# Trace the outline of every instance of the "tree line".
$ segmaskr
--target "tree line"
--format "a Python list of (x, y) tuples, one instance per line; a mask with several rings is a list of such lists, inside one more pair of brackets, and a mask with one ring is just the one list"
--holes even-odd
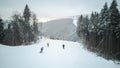
[(91, 51), (96, 52), (100, 53), (99, 54), (99, 55), (106, 56), (109, 58), (107, 59), (115, 58), (113, 59), (118, 59), (120, 60), (120, 33), (120, 13), (118, 9), (117, 1), (115, 0), (113, 0), (110, 6), (111, 7), (108, 7), (107, 2), (105, 4), (101, 10), (100, 13), (96, 12), (92, 12), (90, 18), (87, 14), (86, 16), (80, 15), (77, 25), (78, 25), (77, 28), (77, 32), (78, 36), (82, 39), (84, 44), (85, 44), (85, 47)]
[[(0, 20), (0, 44), (8, 45), (12, 45), (13, 46), (25, 44), (26, 45), (33, 43), (31, 42), (36, 42), (38, 38), (39, 32), (38, 27), (38, 23), (37, 19), (36, 14), (32, 13), (29, 8), (28, 5), (26, 5), (24, 11), (22, 15), (18, 13), (16, 13), (12, 16), (12, 20), (11, 20), (8, 22), (4, 21), (1, 17)], [(6, 27), (4, 26), (7, 25)]]

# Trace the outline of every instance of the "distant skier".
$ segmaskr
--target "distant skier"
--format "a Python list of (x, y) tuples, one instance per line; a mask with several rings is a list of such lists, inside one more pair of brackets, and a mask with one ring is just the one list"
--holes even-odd
[(65, 49), (65, 45), (64, 44), (62, 45), (63, 49)]
[(49, 43), (47, 43), (47, 47), (49, 47)]
[(40, 53), (42, 53), (44, 48), (42, 47), (40, 51)]

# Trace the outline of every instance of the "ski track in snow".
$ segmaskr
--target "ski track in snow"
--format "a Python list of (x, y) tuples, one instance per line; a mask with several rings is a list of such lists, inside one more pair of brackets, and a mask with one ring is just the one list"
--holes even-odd
[[(57, 40), (45, 39), (45, 38), (39, 41), (35, 44), (27, 46), (14, 46), (16, 47), (0, 45), (0, 68), (120, 68), (120, 65), (117, 65), (115, 64), (111, 61), (104, 60), (104, 59), (95, 55), (90, 52), (89, 52), (86, 50), (84, 50), (81, 43), (65, 41), (61, 40)], [(40, 53), (41, 46), (42, 47), (44, 47), (43, 52), (44, 53)], [(65, 49), (62, 48), (62, 45), (65, 44)], [(49, 47), (47, 47), (47, 43), (49, 43)]]

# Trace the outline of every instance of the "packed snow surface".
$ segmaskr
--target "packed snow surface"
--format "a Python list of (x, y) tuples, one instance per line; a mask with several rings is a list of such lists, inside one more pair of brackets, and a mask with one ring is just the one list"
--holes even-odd
[[(81, 45), (82, 45), (81, 43), (65, 41), (61, 40), (53, 40), (45, 38), (39, 41), (35, 44), (27, 46), (10, 46), (0, 45), (0, 68), (120, 68), (120, 65), (117, 65), (112, 62), (113, 61), (108, 61), (100, 57), (99, 57), (92, 53), (85, 50), (84, 49)], [(43, 47), (43, 53), (40, 53), (41, 47)], [(64, 44), (65, 45), (65, 49), (63, 49), (62, 45)], [(48, 48), (47, 43), (49, 43), (49, 47)]]

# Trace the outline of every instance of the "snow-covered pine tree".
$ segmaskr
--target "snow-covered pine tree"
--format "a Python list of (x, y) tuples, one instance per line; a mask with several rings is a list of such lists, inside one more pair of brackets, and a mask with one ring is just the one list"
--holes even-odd
[(12, 24), (13, 28), (12, 27), (13, 33), (13, 45), (21, 45), (23, 41), (23, 38), (21, 33), (22, 33), (21, 29), (22, 29), (20, 25), (19, 18), (20, 20), (20, 15), (19, 15), (16, 14), (12, 16), (13, 18)]
[(77, 26), (77, 31), (76, 31), (78, 36), (80, 37), (80, 33), (82, 30), (83, 25), (82, 27), (83, 21), (83, 15), (80, 15), (79, 19), (78, 17)]
[(95, 15), (93, 11), (91, 14), (89, 25), (88, 29), (89, 27), (89, 32), (92, 33), (90, 32), (94, 32), (95, 25), (93, 24), (95, 24), (94, 19), (95, 21)]
[[(98, 38), (97, 38), (99, 42), (98, 41), (98, 46), (101, 45), (102, 47), (101, 42), (104, 43), (104, 42), (107, 43), (106, 38), (107, 40), (107, 34), (109, 33), (106, 32), (108, 28), (107, 29), (109, 21), (109, 15), (108, 10), (107, 1), (104, 6), (101, 10), (100, 14), (99, 15), (99, 20), (97, 26), (98, 27), (97, 32)], [(102, 41), (103, 40), (105, 41)], [(105, 46), (106, 46), (106, 45), (105, 44)]]
[(4, 24), (0, 16), (0, 43), (3, 43), (4, 33)]
[(5, 32), (4, 43), (2, 44), (15, 46), (17, 45), (21, 45), (23, 43), (23, 39), (24, 35), (23, 36), (22, 28), (20, 24), (21, 24), (20, 19), (21, 15), (20, 17), (20, 14), (14, 14), (12, 17), (13, 20), (9, 22), (11, 23), (9, 24), (8, 25), (8, 29), (5, 29), (4, 34)]
[(119, 23), (119, 11), (117, 7), (118, 6), (116, 0), (112, 0), (114, 1), (112, 2), (109, 10), (110, 12), (109, 11), (110, 15), (110, 24), (113, 25), (118, 25)]
[(8, 23), (8, 29), (5, 29), (4, 32), (5, 36), (3, 42), (4, 45), (14, 45), (13, 34), (12, 25), (11, 21), (9, 25)]
[(38, 26), (38, 21), (36, 15), (37, 14), (33, 14), (33, 29), (36, 35), (40, 34), (39, 33)]
[(23, 30), (24, 36), (24, 41), (27, 45), (28, 44), (33, 41), (34, 41), (34, 35), (31, 25), (30, 27), (30, 23), (29, 20), (30, 22), (31, 12), (27, 4), (26, 5), (23, 13), (24, 21), (24, 32)]
[(26, 23), (28, 23), (30, 19), (31, 15), (31, 12), (27, 4), (26, 4), (23, 14), (24, 19)]
[(85, 16), (83, 19), (83, 29), (82, 30), (84, 31), (84, 35), (87, 36), (89, 31), (88, 27), (89, 25), (89, 20), (88, 16)]
[(112, 38), (110, 40), (114, 42), (112, 42), (114, 45), (115, 41), (116, 37), (115, 39), (116, 35), (115, 37), (116, 33), (120, 32), (118, 30), (118, 26), (120, 22), (119, 19), (119, 11), (117, 7), (117, 1), (116, 0), (112, 0), (114, 1), (112, 2), (110, 7), (109, 10), (109, 16), (110, 14), (109, 18), (110, 18), (109, 28), (110, 32), (109, 30), (110, 33), (108, 34), (110, 34)]
[[(103, 49), (107, 51), (110, 49), (109, 46), (110, 42), (109, 44), (109, 27), (108, 29), (109, 25), (108, 25), (110, 21), (109, 15), (109, 11), (108, 7), (107, 2), (106, 2), (102, 10), (101, 9), (100, 18), (99, 24), (100, 23), (99, 27), (101, 28), (99, 31), (99, 36), (101, 36), (100, 39), (99, 43), (100, 41), (99, 45), (101, 42), (101, 49)], [(102, 40), (103, 40), (103, 41), (102, 42)], [(108, 48), (108, 49), (107, 50), (107, 48)]]
[[(117, 51), (120, 51), (120, 42), (119, 44), (120, 38), (120, 13), (117, 7), (118, 5), (117, 6), (117, 1), (116, 0), (112, 0), (114, 1), (112, 2), (109, 10), (110, 12), (110, 21), (109, 28), (111, 32), (110, 34), (111, 34), (113, 38), (111, 40), (113, 45), (116, 45), (113, 47), (116, 48)], [(115, 50), (115, 49), (114, 49), (114, 50)]]
[(110, 29), (114, 31), (115, 33), (119, 34), (119, 36), (117, 34), (117, 38), (120, 37), (120, 35), (120, 34), (116, 32), (120, 32), (117, 30), (120, 30), (120, 13), (117, 7), (117, 3), (116, 0), (112, 0), (114, 1), (112, 2), (109, 10), (110, 12)]
[(104, 36), (102, 35), (106, 32), (109, 22), (109, 16), (108, 9), (107, 2), (106, 2), (103, 8), (100, 13), (99, 18), (99, 23), (96, 25), (99, 27), (98, 31), (98, 35), (99, 35), (102, 36), (100, 35)]
[(96, 25), (99, 23), (99, 14), (96, 12), (94, 13), (93, 22), (92, 22), (94, 27), (93, 30), (94, 33), (97, 33), (97, 30), (100, 28)]

